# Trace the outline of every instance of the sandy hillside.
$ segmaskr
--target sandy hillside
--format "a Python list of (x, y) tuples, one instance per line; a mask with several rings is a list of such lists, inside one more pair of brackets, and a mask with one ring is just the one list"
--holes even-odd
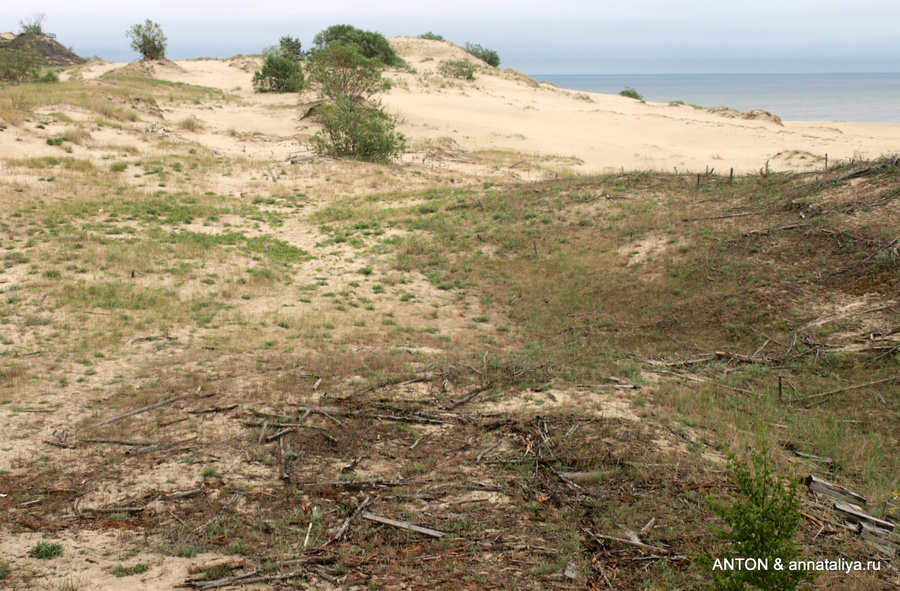
[[(768, 164), (772, 170), (813, 170), (823, 168), (826, 154), (830, 162), (873, 157), (894, 152), (900, 144), (900, 125), (829, 122), (783, 122), (764, 111), (766, 104), (754, 113), (721, 112), (657, 103), (643, 103), (624, 97), (570, 91), (535, 81), (512, 70), (491, 69), (451, 43), (400, 37), (389, 40), (415, 72), (389, 71), (395, 87), (382, 99), (388, 110), (400, 116), (400, 130), (411, 139), (406, 161), (424, 161), (450, 151), (457, 154), (489, 150), (553, 160), (556, 165), (582, 173), (635, 169), (688, 172), (755, 172)], [(224, 151), (253, 151), (252, 147), (235, 145), (228, 137), (213, 137), (218, 132), (233, 130), (258, 135), (303, 139), (315, 133), (316, 125), (308, 119), (300, 120), (294, 96), (254, 94), (250, 79), (259, 62), (249, 57), (226, 60), (198, 60), (144, 64), (89, 63), (77, 72), (87, 80), (119, 68), (163, 80), (213, 87), (243, 99), (244, 103), (169, 110), (164, 116), (167, 122), (194, 115), (207, 129), (202, 141)], [(480, 64), (474, 81), (445, 78), (436, 72), (442, 61), (460, 59)], [(262, 151), (278, 155), (298, 152), (296, 142), (267, 143)], [(452, 167), (466, 163), (467, 158), (445, 158), (441, 165)], [(300, 96), (300, 103), (314, 101), (315, 95)]]

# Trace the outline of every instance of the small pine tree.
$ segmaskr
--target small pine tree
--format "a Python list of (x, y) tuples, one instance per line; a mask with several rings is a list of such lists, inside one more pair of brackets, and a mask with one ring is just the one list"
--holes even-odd
[(729, 506), (716, 501), (711, 503), (713, 509), (728, 525), (730, 531), (721, 533), (730, 540), (729, 554), (735, 558), (769, 559), (769, 570), (732, 570), (716, 573), (716, 589), (722, 591), (743, 591), (749, 583), (753, 589), (780, 591), (794, 590), (802, 582), (813, 578), (809, 571), (789, 569), (789, 563), (800, 558), (800, 550), (795, 538), (802, 517), (797, 483), (794, 479), (789, 483), (775, 474), (766, 443), (748, 462), (739, 461), (733, 453), (728, 453), (728, 462), (739, 496)]
[(38, 35), (43, 34), (43, 23), (46, 18), (46, 13), (35, 13), (28, 19), (19, 23), (21, 28), (20, 33), (23, 34), (31, 34)]

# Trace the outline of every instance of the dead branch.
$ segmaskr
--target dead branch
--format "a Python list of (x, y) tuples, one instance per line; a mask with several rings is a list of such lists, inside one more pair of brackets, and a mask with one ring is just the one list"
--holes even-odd
[(670, 551), (666, 549), (653, 546), (631, 540), (598, 534), (593, 533), (585, 529), (583, 531), (597, 540), (604, 540), (613, 541), (630, 545), (646, 550), (666, 555), (670, 554)]
[(823, 399), (832, 395), (848, 391), (888, 382), (894, 381), (900, 378), (900, 374), (898, 374), (893, 376), (886, 378), (865, 383), (816, 394), (790, 400), (786, 401), (793, 404), (800, 403), (816, 399)]
[(392, 520), (370, 512), (366, 511), (361, 514), (364, 519), (403, 529), (420, 533), (437, 538), (444, 537), (447, 533), (432, 529), (414, 525), (408, 522)]
[(168, 405), (172, 404), (181, 400), (183, 397), (178, 396), (155, 403), (111, 418), (81, 429), (76, 430), (75, 433), (79, 433), (84, 431), (113, 423), (123, 419)]
[(231, 495), (228, 501), (226, 501), (216, 514), (205, 523), (196, 529), (195, 532), (198, 533), (219, 519), (224, 512), (233, 504), (237, 502), (244, 494), (240, 492), (236, 492)]
[(82, 439), (81, 441), (88, 443), (122, 445), (136, 447), (154, 445), (150, 442), (145, 442), (129, 440), (103, 439)]
[(359, 505), (344, 521), (331, 541), (330, 544), (336, 543), (342, 539), (351, 522), (355, 519), (358, 514), (364, 510), (366, 506), (370, 504), (371, 497), (367, 496)]

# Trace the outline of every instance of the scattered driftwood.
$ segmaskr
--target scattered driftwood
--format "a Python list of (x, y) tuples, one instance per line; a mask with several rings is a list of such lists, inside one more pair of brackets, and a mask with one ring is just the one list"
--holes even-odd
[(758, 357), (745, 355), (727, 351), (716, 351), (715, 353), (716, 357), (729, 359), (746, 363), (766, 364), (766, 365), (774, 363), (773, 359), (765, 357)]
[(670, 554), (670, 551), (666, 549), (650, 545), (637, 541), (599, 534), (595, 533), (585, 529), (584, 532), (599, 541), (602, 540), (613, 541), (637, 547), (649, 551), (665, 555)]
[(432, 529), (414, 525), (408, 522), (393, 520), (364, 510), (361, 516), (365, 519), (379, 523), (424, 534), (433, 537), (440, 538), (448, 534), (447, 533)]
[(430, 373), (425, 374), (425, 375), (403, 381), (398, 382), (392, 379), (383, 380), (355, 392), (341, 400), (347, 400), (367, 392), (390, 386), (400, 386), (430, 381), (434, 379), (434, 375)]
[(344, 521), (330, 542), (332, 544), (339, 542), (343, 537), (347, 529), (356, 516), (361, 512), (370, 504), (371, 498), (367, 495), (364, 500), (359, 505)]
[(177, 396), (172, 398), (155, 403), (111, 418), (75, 431), (77, 433), (114, 423), (120, 420), (158, 408), (172, 404), (181, 400), (183, 397)]
[(819, 456), (798, 451), (794, 451), (794, 454), (799, 457), (826, 464), (830, 466), (833, 462), (832, 458), (828, 457)]
[(838, 389), (794, 399), (788, 400), (791, 404), (802, 403), (813, 400), (820, 399), (816, 402), (821, 402), (827, 397), (836, 394), (848, 391), (889, 382), (900, 379), (900, 373), (886, 378), (872, 381), (865, 383)]
[(237, 492), (232, 494), (228, 501), (226, 501), (216, 514), (206, 522), (194, 531), (198, 533), (204, 529), (209, 525), (217, 521), (228, 508), (239, 500), (243, 495), (243, 493)]
[(171, 493), (162, 497), (163, 500), (175, 500), (185, 498), (189, 498), (198, 495), (202, 491), (202, 487), (198, 487), (192, 489)]
[(197, 437), (187, 439), (169, 443), (156, 444), (129, 450), (125, 452), (125, 456), (137, 456), (167, 450), (196, 440)]
[(86, 508), (81, 510), (84, 512), (99, 514), (131, 513), (135, 513), (144, 511), (145, 507), (108, 507), (106, 508)]
[(84, 439), (80, 440), (87, 443), (104, 444), (109, 444), (129, 446), (137, 447), (153, 445), (152, 442), (144, 441), (123, 440), (111, 439)]
[(871, 541), (900, 551), (900, 536), (882, 528), (870, 526), (867, 522), (859, 522), (857, 532), (862, 539)]
[(480, 464), (484, 456), (489, 452), (494, 449), (502, 443), (503, 439), (501, 439), (496, 442), (483, 450), (476, 458), (476, 464)]
[(449, 405), (443, 407), (447, 410), (452, 410), (462, 405), (467, 403), (479, 394), (493, 387), (493, 381), (483, 386), (476, 388), (470, 392), (459, 398), (451, 400)]
[(860, 524), (865, 523), (870, 527), (877, 528), (888, 531), (892, 531), (894, 527), (893, 523), (876, 518), (856, 509), (849, 505), (844, 503), (835, 503), (834, 508), (837, 513), (846, 521), (851, 523)]
[(206, 409), (191, 410), (189, 414), (204, 414), (213, 413), (224, 412), (236, 409), (240, 405), (236, 404), (232, 404), (225, 406), (218, 406)]
[(832, 497), (845, 502), (855, 504), (861, 506), (865, 506), (867, 502), (866, 498), (841, 486), (830, 483), (811, 475), (805, 478), (803, 482), (810, 490)]

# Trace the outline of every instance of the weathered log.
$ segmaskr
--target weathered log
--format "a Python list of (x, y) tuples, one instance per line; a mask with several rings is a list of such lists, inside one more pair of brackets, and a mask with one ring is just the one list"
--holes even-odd
[(803, 482), (810, 490), (850, 503), (861, 506), (865, 506), (867, 502), (866, 498), (841, 486), (833, 484), (811, 475), (805, 478)]

